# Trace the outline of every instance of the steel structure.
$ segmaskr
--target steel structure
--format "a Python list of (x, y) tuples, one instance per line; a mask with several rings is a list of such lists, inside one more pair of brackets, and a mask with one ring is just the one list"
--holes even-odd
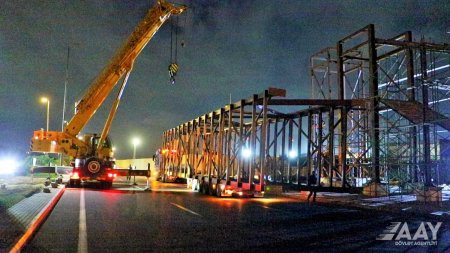
[(450, 118), (450, 46), (425, 42), (414, 42), (410, 32), (403, 33), (393, 38), (385, 39), (376, 38), (374, 26), (368, 25), (337, 42), (336, 47), (324, 49), (310, 57), (312, 99), (285, 99), (286, 92), (281, 89), (270, 88), (262, 93), (225, 106), (164, 132), (161, 172), (166, 175), (192, 177), (199, 175), (224, 180), (227, 185), (242, 185), (246, 188), (263, 190), (265, 184), (280, 184), (298, 187), (305, 187), (308, 175), (314, 170), (318, 172), (321, 188), (333, 191), (347, 191), (361, 187), (370, 182), (378, 184), (395, 181), (403, 185), (407, 183), (428, 186), (449, 180)]

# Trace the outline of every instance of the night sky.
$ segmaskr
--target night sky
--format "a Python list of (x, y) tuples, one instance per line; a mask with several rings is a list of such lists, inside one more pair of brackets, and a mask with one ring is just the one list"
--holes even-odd
[[(221, 107), (229, 102), (230, 94), (233, 102), (261, 92), (268, 87), (277, 87), (286, 89), (289, 98), (310, 98), (309, 56), (328, 46), (335, 46), (338, 40), (370, 23), (375, 24), (377, 38), (389, 38), (408, 30), (412, 31), (415, 41), (423, 37), (437, 43), (450, 43), (450, 4), (449, 0), (437, 1), (344, 1), (204, 0), (188, 1), (176, 0), (189, 6), (189, 11), (178, 18), (178, 44), (184, 43), (184, 47), (178, 46), (177, 60), (180, 68), (175, 85), (171, 85), (167, 68), (170, 62), (171, 25), (167, 22), (150, 42), (136, 61), (110, 133), (119, 159), (132, 157), (131, 138), (140, 137), (143, 143), (137, 148), (137, 158), (150, 157), (160, 145), (162, 132), (179, 124)], [(0, 9), (0, 156), (9, 155), (22, 156), (27, 152), (33, 131), (46, 127), (46, 105), (40, 102), (40, 96), (50, 97), (50, 130), (61, 130), (64, 87), (68, 46), (70, 50), (66, 121), (70, 120), (73, 114), (75, 101), (80, 99), (91, 82), (100, 72), (155, 1), (139, 0), (78, 1), (74, 0), (49, 1), (45, 0), (1, 0)], [(117, 88), (81, 132), (101, 132)]]

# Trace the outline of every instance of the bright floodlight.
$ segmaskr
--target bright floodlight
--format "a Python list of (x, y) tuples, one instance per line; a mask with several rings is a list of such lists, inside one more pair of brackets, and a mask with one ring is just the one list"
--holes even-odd
[(252, 152), (251, 151), (249, 148), (245, 147), (242, 149), (242, 155), (244, 158), (248, 158), (250, 157)]
[(140, 144), (140, 139), (138, 138), (133, 138), (132, 141), (133, 145), (136, 146)]
[(288, 155), (290, 159), (291, 158), (292, 159), (297, 157), (297, 151), (293, 150), (291, 150)]
[(49, 101), (47, 97), (42, 97), (41, 100), (42, 103), (47, 103)]
[(0, 174), (13, 174), (15, 171), (17, 167), (17, 162), (11, 159), (3, 159), (1, 160), (0, 161)]

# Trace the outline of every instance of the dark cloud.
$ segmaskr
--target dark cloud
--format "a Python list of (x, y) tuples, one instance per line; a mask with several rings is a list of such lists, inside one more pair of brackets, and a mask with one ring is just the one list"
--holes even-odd
[[(335, 45), (337, 41), (346, 35), (371, 23), (375, 23), (378, 37), (391, 37), (408, 30), (412, 30), (416, 40), (423, 36), (436, 42), (449, 43), (450, 2), (446, 1), (298, 1), (248, 0), (244, 1), (226, 0), (179, 1), (189, 7), (188, 12), (173, 21), (178, 30), (178, 43), (185, 42), (185, 47), (178, 47), (178, 63), (180, 68), (175, 85), (170, 85), (167, 67), (170, 62), (170, 23), (163, 26), (137, 60), (111, 130), (119, 158), (130, 157), (132, 150), (130, 140), (132, 136), (140, 136), (144, 142), (138, 150), (138, 156), (149, 156), (160, 145), (162, 132), (179, 124), (220, 107), (229, 102), (230, 94), (233, 101), (258, 93), (271, 85), (287, 89), (289, 98), (309, 97), (309, 85), (308, 62), (310, 55), (326, 47)], [(67, 47), (70, 46), (68, 90), (66, 120), (72, 116), (74, 104), (124, 41), (155, 1), (144, 0), (80, 1), (46, 1), (4, 0), (0, 6), (0, 137), (0, 153), (13, 151), (23, 153), (27, 151), (32, 131), (45, 126), (45, 105), (39, 103), (39, 97), (45, 95), (51, 98), (51, 110), (50, 129), (60, 130), (62, 115), (63, 92), (67, 55)], [(106, 118), (116, 89), (82, 132), (100, 132)]]

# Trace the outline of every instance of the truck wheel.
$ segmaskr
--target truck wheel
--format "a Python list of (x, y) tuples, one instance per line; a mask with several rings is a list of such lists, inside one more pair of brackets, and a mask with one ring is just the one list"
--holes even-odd
[(89, 175), (90, 176), (95, 176), (102, 173), (103, 169), (100, 160), (95, 157), (88, 158), (85, 164), (84, 169), (85, 174)]
[(214, 196), (216, 194), (215, 189), (214, 191), (212, 187), (208, 187), (208, 191), (209, 195)]
[(222, 197), (222, 192), (220, 188), (220, 184), (219, 186), (218, 184), (219, 187), (216, 187), (217, 192), (216, 190), (216, 196), (220, 198)]
[(202, 186), (202, 193), (206, 195), (208, 194), (208, 185), (205, 183), (203, 183)]
[(203, 193), (203, 184), (204, 183), (200, 182), (198, 184), (198, 192)]

